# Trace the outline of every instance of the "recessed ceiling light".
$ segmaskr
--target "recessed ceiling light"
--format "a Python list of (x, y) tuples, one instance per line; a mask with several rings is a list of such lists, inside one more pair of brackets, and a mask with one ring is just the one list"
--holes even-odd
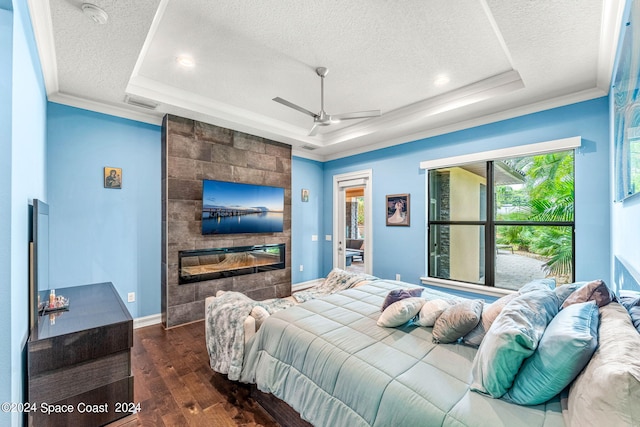
[(195, 62), (193, 58), (187, 55), (181, 55), (176, 58), (176, 62), (180, 65), (184, 67), (190, 68), (195, 66)]
[(85, 16), (92, 20), (95, 24), (106, 24), (108, 20), (108, 14), (104, 10), (97, 6), (89, 3), (83, 3), (81, 8)]
[(434, 83), (435, 86), (442, 86), (447, 84), (448, 82), (449, 84), (450, 78), (446, 75), (442, 74), (440, 75), (439, 75), (435, 78)]

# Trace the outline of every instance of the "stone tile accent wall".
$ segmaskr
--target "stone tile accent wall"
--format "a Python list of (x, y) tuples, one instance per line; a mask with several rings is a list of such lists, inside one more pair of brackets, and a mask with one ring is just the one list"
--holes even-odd
[[(220, 290), (230, 290), (242, 292), (257, 300), (291, 295), (291, 146), (243, 133), (188, 119), (168, 115), (163, 119), (162, 136), (162, 267), (161, 285), (162, 323), (167, 328), (203, 319), (205, 314), (204, 299)], [(285, 188), (284, 231), (280, 233), (201, 235), (202, 185), (204, 179), (273, 186)], [(256, 245), (257, 244), (286, 243), (286, 269), (200, 282), (191, 284), (178, 285), (178, 252), (182, 250)]]

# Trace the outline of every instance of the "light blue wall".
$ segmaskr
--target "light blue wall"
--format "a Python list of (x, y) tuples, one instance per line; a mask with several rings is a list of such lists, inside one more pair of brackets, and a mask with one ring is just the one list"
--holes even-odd
[[(48, 123), (48, 170), (50, 217), (50, 285), (57, 288), (108, 281), (113, 283), (124, 302), (129, 292), (136, 292), (136, 302), (126, 304), (133, 318), (160, 313), (161, 231), (161, 131), (160, 127), (49, 102)], [(122, 189), (105, 189), (103, 183), (103, 170), (105, 166), (122, 168)]]
[[(323, 204), (323, 163), (298, 157), (293, 157), (292, 164), (292, 283), (295, 284), (323, 277), (322, 270), (322, 244), (324, 237), (322, 220)], [(301, 202), (301, 189), (308, 189), (310, 193), (309, 202)], [(311, 241), (314, 234), (318, 237), (318, 241)], [(300, 269), (301, 265), (305, 267), (301, 273)]]
[[(10, 297), (5, 301), (5, 309), (10, 311), (9, 323), (3, 323), (3, 329), (10, 330), (10, 377), (3, 376), (2, 387), (10, 388), (10, 397), (7, 401), (18, 402), (23, 401), (25, 370), (25, 355), (24, 351), (28, 334), (28, 290), (29, 268), (28, 249), (30, 229), (29, 206), (34, 198), (47, 200), (47, 189), (45, 180), (46, 162), (46, 95), (26, 0), (15, 0), (13, 6), (12, 54), (8, 60), (12, 68), (11, 80), (11, 101), (10, 184), (9, 196), (10, 210), (10, 280), (2, 285), (10, 288)], [(11, 416), (11, 421), (7, 418), (0, 419), (0, 423), (18, 425), (22, 422), (22, 415), (14, 412)], [(3, 352), (0, 361), (4, 368), (7, 361)], [(3, 149), (3, 155), (9, 150)], [(7, 197), (5, 188), (3, 196)], [(3, 23), (7, 23), (5, 15)]]
[[(373, 275), (384, 278), (394, 278), (398, 272), (404, 282), (419, 283), (419, 277), (425, 276), (425, 175), (418, 165), (422, 161), (576, 136), (582, 136), (583, 147), (577, 151), (575, 162), (576, 190), (576, 279), (610, 278), (610, 240), (609, 137), (608, 98), (593, 100), (401, 145), (328, 162), (324, 166), (324, 197), (323, 226), (327, 235), (332, 229), (332, 177), (337, 174), (366, 169), (373, 169), (373, 244), (374, 248)], [(411, 193), (411, 227), (385, 227), (385, 194)], [(323, 242), (323, 275), (332, 269), (331, 242)]]
[[(13, 29), (13, 12), (0, 7), (0, 301), (11, 301), (11, 179), (12, 125), (11, 121), (12, 111), (12, 59)], [(0, 346), (0, 379), (11, 378), (11, 361), (12, 347), (5, 344), (11, 342), (11, 327), (1, 327), (0, 332), (0, 343), (6, 343)], [(11, 401), (11, 381), (2, 381), (0, 388), (0, 402)], [(0, 325), (11, 325), (11, 310), (0, 310)], [(10, 413), (0, 413), (0, 425), (10, 425)]]

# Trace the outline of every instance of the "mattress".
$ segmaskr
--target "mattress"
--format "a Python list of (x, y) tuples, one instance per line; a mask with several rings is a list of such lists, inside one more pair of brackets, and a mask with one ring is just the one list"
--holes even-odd
[[(269, 317), (251, 341), (247, 343), (241, 381), (255, 383), (260, 391), (273, 394), (299, 412), (302, 418), (317, 426), (511, 426), (564, 426), (559, 398), (542, 405), (527, 407), (488, 397), (470, 391), (471, 365), (477, 349), (459, 344), (432, 344), (431, 329), (410, 324), (397, 328), (384, 328), (376, 325), (383, 300), (390, 290), (416, 286), (394, 281), (376, 280), (370, 284), (306, 302), (279, 312)], [(432, 299), (452, 296), (426, 288), (422, 297)]]

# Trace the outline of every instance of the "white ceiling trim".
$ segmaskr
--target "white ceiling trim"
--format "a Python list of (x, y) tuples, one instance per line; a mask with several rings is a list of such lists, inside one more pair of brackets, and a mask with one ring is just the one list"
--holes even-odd
[(620, 36), (623, 15), (626, 1), (622, 0), (603, 1), (603, 8), (598, 59), (597, 80), (597, 87), (607, 92), (610, 88), (617, 50), (618, 41)]
[(321, 155), (315, 154), (313, 152), (305, 150), (300, 148), (292, 147), (292, 156), (299, 157), (312, 160), (319, 162), (323, 162), (325, 161), (325, 157)]
[(169, 0), (161, 0), (153, 20), (150, 27), (141, 50), (139, 54), (130, 78), (130, 82), (139, 76), (139, 71), (146, 57), (151, 44), (154, 38), (167, 7)]
[(497, 75), (436, 97), (427, 99), (385, 114), (380, 117), (363, 121), (331, 133), (310, 137), (306, 135), (308, 129), (295, 126), (243, 109), (219, 102), (163, 84), (139, 75), (132, 78), (126, 88), (127, 93), (191, 111), (201, 111), (209, 117), (207, 121), (213, 124), (253, 133), (295, 146), (309, 144), (320, 147), (324, 147), (372, 134), (378, 131), (409, 123), (492, 98), (525, 87), (518, 72), (514, 70), (510, 71)]
[(325, 135), (326, 139), (325, 147), (379, 131), (410, 123), (430, 117), (455, 109), (460, 108), (498, 96), (525, 87), (518, 72), (514, 70), (506, 72), (432, 98), (426, 99), (405, 107), (386, 113), (379, 118), (371, 119)]
[(503, 52), (509, 63), (512, 69), (515, 69), (512, 57), (497, 23), (486, 1), (487, 0), (480, 0), (480, 3), (495, 34), (498, 41), (502, 48)]
[(159, 83), (146, 77), (136, 76), (129, 81), (126, 90), (127, 94), (138, 96), (164, 104), (169, 110), (172, 106), (191, 111), (201, 111), (206, 118), (207, 122), (215, 125), (228, 127), (245, 132), (252, 132), (259, 136), (272, 135), (268, 138), (294, 145), (301, 145), (301, 141), (318, 146), (323, 144), (311, 137), (301, 138), (308, 130), (283, 122), (274, 120), (268, 117), (240, 108), (221, 103), (200, 95), (195, 95), (191, 92), (182, 90), (175, 87)]
[(94, 101), (58, 92), (48, 96), (49, 101), (74, 107), (105, 114), (118, 117), (155, 125), (161, 125), (162, 121), (163, 113), (149, 113), (133, 111), (124, 106), (112, 105), (101, 102)]
[(576, 93), (550, 99), (516, 108), (509, 109), (498, 113), (487, 115), (445, 126), (439, 127), (377, 143), (349, 150), (341, 151), (340, 153), (330, 154), (323, 157), (323, 161), (329, 161), (351, 156), (406, 143), (455, 132), (526, 115), (593, 99), (608, 95), (607, 93), (597, 88), (592, 88)]
[(28, 0), (29, 9), (37, 48), (38, 49), (45, 87), (48, 97), (59, 92), (58, 70), (54, 40), (51, 11), (49, 1), (35, 0)]

